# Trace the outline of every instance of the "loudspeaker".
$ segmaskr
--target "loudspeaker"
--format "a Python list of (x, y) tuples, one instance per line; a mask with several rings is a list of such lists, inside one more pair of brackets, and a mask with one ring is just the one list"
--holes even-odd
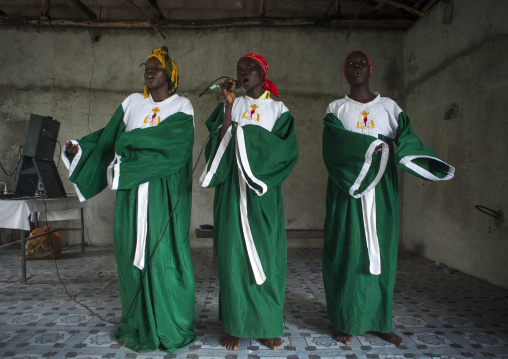
[(47, 116), (42, 116), (31, 114), (23, 150), (21, 168), (18, 174), (14, 197), (31, 197), (35, 196), (58, 197), (66, 197), (66, 193), (55, 164), (53, 158), (58, 135), (60, 123)]
[(15, 193), (14, 197), (22, 197), (45, 196), (50, 198), (61, 197), (66, 197), (66, 192), (57, 170), (56, 166), (53, 160), (51, 161), (39, 160), (25, 156), (23, 156), (21, 168), (16, 184)]
[(40, 160), (53, 161), (55, 147), (59, 131), (60, 123), (48, 116), (43, 116), (31, 114), (22, 155)]

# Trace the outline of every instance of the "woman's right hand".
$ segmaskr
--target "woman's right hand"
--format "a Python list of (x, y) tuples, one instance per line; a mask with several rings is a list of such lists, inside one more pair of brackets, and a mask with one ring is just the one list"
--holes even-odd
[(66, 152), (70, 153), (76, 156), (79, 151), (79, 146), (78, 144), (74, 144), (70, 141), (69, 141), (65, 144), (65, 148)]
[(232, 84), (230, 89), (224, 88), (222, 88), (222, 91), (223, 95), (226, 99), (227, 104), (233, 104), (234, 101), (236, 97), (235, 88), (235, 82), (231, 79), (227, 79), (229, 80), (221, 80), (221, 84), (226, 83), (230, 83)]

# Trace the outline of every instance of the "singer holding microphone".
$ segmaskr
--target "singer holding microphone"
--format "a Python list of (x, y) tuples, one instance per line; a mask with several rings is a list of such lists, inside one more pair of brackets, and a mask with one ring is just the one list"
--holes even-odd
[(114, 243), (122, 307), (122, 321), (114, 336), (120, 343), (137, 352), (147, 352), (159, 349), (174, 353), (192, 344), (197, 339), (192, 327), (194, 312), (195, 287), (188, 234), (190, 225), (191, 197), (191, 185), (186, 183), (192, 173), (192, 150), (194, 138), (193, 108), (189, 100), (176, 94), (178, 82), (178, 71), (176, 63), (169, 57), (167, 47), (153, 50), (144, 65), (145, 94), (135, 93), (126, 98), (105, 127), (80, 139), (67, 142), (62, 157), (69, 171), (69, 177), (82, 201), (92, 198), (109, 184), (110, 188), (117, 191), (114, 230)]
[(286, 232), (281, 187), (296, 163), (298, 156), (294, 119), (283, 102), (271, 100), (270, 95), (279, 96), (274, 84), (267, 79), (268, 65), (263, 56), (249, 52), (237, 62), (237, 74), (239, 83), (245, 90), (246, 96), (236, 97), (236, 83), (230, 79), (231, 87), (222, 89), (226, 104), (220, 103), (205, 123), (212, 134), (206, 150), (207, 165), (200, 179), (201, 187), (215, 187), (214, 212), (214, 238), (217, 254), (220, 295), (219, 319), (223, 321), (224, 329), (227, 334), (221, 344), (229, 350), (238, 350), (241, 338), (255, 338), (271, 349), (277, 349), (282, 346), (283, 318), (287, 263)]

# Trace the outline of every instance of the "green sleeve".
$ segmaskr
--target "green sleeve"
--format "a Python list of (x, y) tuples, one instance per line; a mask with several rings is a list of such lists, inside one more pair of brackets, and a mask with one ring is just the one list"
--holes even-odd
[(151, 180), (169, 176), (177, 172), (192, 159), (192, 150), (194, 138), (193, 116), (180, 112), (167, 118), (158, 125), (148, 128), (137, 129), (123, 133), (117, 141), (115, 147), (118, 157), (113, 167), (112, 189), (129, 189)]
[[(322, 147), (322, 151), (324, 162), (329, 174), (330, 180), (341, 190), (356, 198), (360, 197), (376, 186), (384, 173), (389, 156), (389, 147), (387, 143), (374, 137), (346, 130), (340, 120), (333, 113), (328, 113), (324, 119), (324, 125)], [(382, 146), (382, 152), (374, 156), (372, 154), (378, 145)]]
[(395, 140), (398, 147), (395, 153), (395, 160), (398, 166), (407, 171), (425, 180), (438, 181), (451, 179), (454, 174), (454, 168), (440, 159), (438, 157), (431, 148), (423, 146), (422, 142), (412, 131), (409, 118), (403, 111), (398, 115), (398, 123), (397, 136)]
[(205, 149), (206, 166), (200, 180), (201, 187), (214, 187), (224, 182), (232, 170), (235, 159), (234, 135), (237, 131), (235, 126), (230, 127), (221, 141), (219, 141), (221, 127), (224, 117), (223, 106), (223, 102), (220, 102), (205, 123), (210, 132), (210, 136)]
[(114, 158), (115, 152), (114, 148), (115, 142), (124, 130), (125, 126), (123, 120), (124, 114), (122, 106), (119, 106), (115, 113), (108, 123), (105, 128), (92, 133), (74, 142), (78, 144), (80, 148), (77, 156), (64, 152), (63, 160), (69, 170), (69, 180), (75, 184), (80, 199), (83, 200), (91, 198), (107, 187), (107, 168)]
[(296, 163), (299, 155), (295, 131), (295, 126), (294, 119), (289, 112), (285, 112), (280, 116), (271, 132), (260, 126), (254, 125), (245, 125), (237, 129), (236, 133), (237, 139), (236, 143), (241, 173), (249, 186), (260, 195), (264, 194), (268, 190), (273, 187), (280, 186), (289, 175)]

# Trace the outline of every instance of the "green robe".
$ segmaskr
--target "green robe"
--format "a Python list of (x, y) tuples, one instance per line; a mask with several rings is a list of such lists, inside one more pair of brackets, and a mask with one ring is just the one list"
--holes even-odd
[[(192, 152), (194, 133), (192, 107), (185, 113), (172, 110), (173, 114), (164, 119), (156, 126), (145, 128), (137, 128), (127, 131), (126, 127), (134, 121), (142, 121), (147, 107), (165, 110), (164, 103), (148, 103), (140, 97), (126, 101), (118, 109), (106, 127), (74, 142), (79, 144), (80, 150), (76, 156), (65, 152), (63, 157), (70, 170), (70, 180), (75, 184), (79, 196), (84, 200), (95, 196), (107, 186), (109, 177), (110, 186), (117, 191), (114, 231), (114, 241), (122, 307), (123, 322), (113, 335), (130, 349), (140, 352), (154, 351), (159, 348), (174, 353), (197, 340), (192, 328), (194, 312), (195, 287), (188, 234), (190, 225), (191, 199), (191, 181), (184, 189), (185, 183), (191, 174), (192, 166)], [(138, 297), (134, 299), (140, 285), (142, 271), (133, 265), (136, 250), (138, 221), (144, 216), (138, 213), (142, 186), (148, 191), (144, 194), (146, 243), (143, 247), (147, 254), (140, 262), (146, 271)], [(176, 204), (180, 192), (182, 192), (174, 213), (166, 229), (171, 210)], [(149, 258), (161, 236), (162, 238), (148, 265)], [(191, 106), (187, 99), (184, 105)]]
[[(454, 168), (439, 160), (431, 149), (425, 147), (411, 129), (409, 119), (390, 99), (382, 98), (375, 103), (382, 108), (375, 109), (374, 103), (361, 114), (362, 106), (350, 100), (338, 100), (340, 104), (330, 107), (324, 121), (323, 144), (323, 156), (329, 175), (326, 199), (325, 239), (323, 255), (323, 276), (329, 317), (335, 328), (341, 332), (353, 335), (362, 335), (367, 331), (392, 332), (392, 304), (396, 273), (396, 263), (398, 247), (399, 223), (397, 172), (396, 165), (426, 180), (446, 180), (453, 177)], [(376, 136), (363, 134), (361, 128), (381, 131), (382, 119), (385, 123), (385, 132), (391, 134), (391, 138), (380, 133)], [(360, 116), (354, 118), (349, 130), (343, 125), (348, 122), (347, 116)], [(381, 153), (371, 156), (377, 145), (382, 145)], [(374, 236), (372, 243), (367, 241), (370, 226)], [(369, 208), (366, 197), (374, 201)], [(378, 242), (379, 248), (377, 257), (375, 248)], [(389, 117), (382, 113), (388, 108)], [(394, 143), (399, 147), (394, 151)], [(372, 212), (371, 221), (367, 218)], [(339, 119), (337, 113), (344, 117)]]
[[(285, 223), (281, 187), (297, 161), (298, 153), (293, 118), (282, 103), (271, 100), (255, 100), (260, 107), (257, 111), (261, 113), (261, 121), (254, 124), (231, 126), (219, 144), (219, 135), (223, 117), (222, 104), (219, 104), (206, 123), (212, 135), (206, 149), (207, 166), (201, 179), (202, 187), (215, 187), (214, 210), (214, 238), (217, 255), (220, 290), (220, 304), (219, 315), (228, 334), (242, 338), (268, 338), (283, 336), (283, 311), (285, 295), (287, 256)], [(273, 108), (279, 106), (280, 114), (270, 131), (260, 125), (270, 112), (263, 104)], [(235, 114), (235, 109), (243, 111), (234, 106), (233, 121), (237, 122), (238, 118)], [(242, 222), (242, 215), (249, 219)], [(248, 121), (256, 117), (252, 114)], [(241, 97), (238, 103), (246, 99)]]

